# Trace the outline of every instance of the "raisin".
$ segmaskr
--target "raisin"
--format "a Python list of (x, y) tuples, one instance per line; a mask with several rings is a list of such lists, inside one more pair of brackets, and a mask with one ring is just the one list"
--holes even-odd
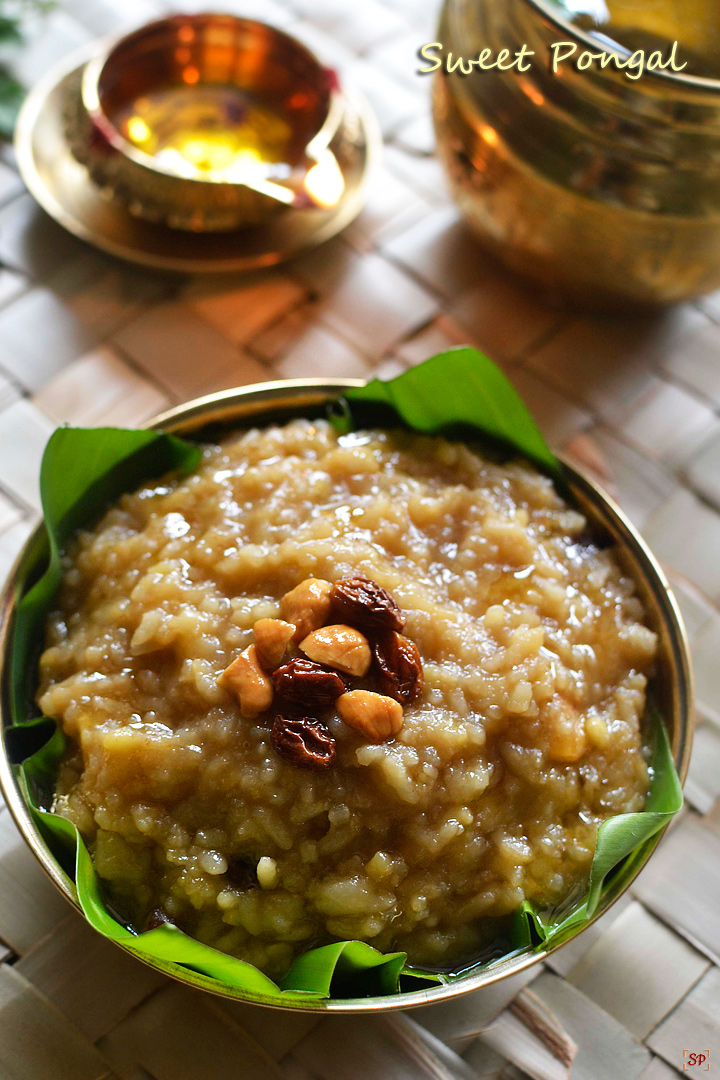
[(277, 669), (273, 676), (274, 687), (277, 693), (288, 701), (305, 706), (318, 707), (330, 705), (346, 690), (345, 682), (338, 673), (318, 663), (302, 658), (294, 658), (285, 665)]
[(330, 596), (332, 613), (338, 622), (344, 622), (377, 632), (390, 630), (401, 631), (405, 624), (405, 617), (393, 598), (387, 591), (375, 582), (362, 576), (357, 576), (336, 582), (333, 586)]
[(321, 720), (305, 717), (285, 717), (280, 715), (276, 717), (271, 732), (271, 740), (276, 753), (284, 760), (296, 767), (313, 770), (322, 770), (331, 766), (335, 758), (336, 750), (335, 741), (328, 728)]
[(388, 695), (404, 705), (410, 704), (420, 695), (423, 685), (423, 673), (420, 655), (414, 642), (394, 631), (381, 636), (374, 644), (373, 648), (376, 668), (380, 685), (384, 694)]

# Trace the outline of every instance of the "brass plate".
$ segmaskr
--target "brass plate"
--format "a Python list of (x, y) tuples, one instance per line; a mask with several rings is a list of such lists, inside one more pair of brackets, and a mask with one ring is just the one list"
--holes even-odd
[[(680, 778), (684, 782), (689, 765), (694, 725), (694, 696), (688, 644), (680, 611), (664, 573), (637, 530), (602, 489), (567, 462), (563, 462), (565, 478), (580, 507), (598, 533), (617, 545), (626, 570), (634, 579), (647, 610), (649, 620), (659, 634), (659, 654), (653, 688), (670, 733), (673, 755)], [(218, 431), (290, 419), (294, 415), (322, 415), (325, 404), (363, 381), (348, 379), (333, 380), (312, 379), (279, 381), (225, 391), (185, 403), (153, 419), (147, 426), (190, 438), (217, 437)], [(0, 600), (0, 787), (21, 833), (49, 877), (71, 903), (79, 910), (76, 888), (50, 852), (25, 803), (8, 759), (5, 731), (9, 724), (7, 656), (15, 608), (42, 538), (44, 526), (40, 525), (27, 541), (10, 574)], [(299, 1012), (374, 1013), (410, 1008), (453, 998), (495, 983), (539, 963), (560, 945), (551, 950), (511, 957), (486, 970), (436, 987), (413, 993), (357, 999), (331, 999), (306, 1005), (294, 1003), (283, 1007)], [(218, 996), (242, 1000), (279, 1009), (278, 1001), (230, 987), (219, 991), (217, 982), (193, 970), (133, 953), (143, 962), (185, 984), (210, 991)], [(652, 855), (665, 830), (648, 840), (642, 857), (617, 875), (589, 925), (595, 921), (625, 892)]]
[(104, 198), (83, 165), (77, 163), (67, 143), (63, 114), (68, 95), (77, 84), (83, 66), (106, 47), (106, 42), (96, 42), (48, 73), (31, 91), (22, 108), (16, 127), (15, 146), (19, 170), (30, 192), (49, 215), (77, 237), (113, 255), (150, 268), (188, 273), (237, 271), (275, 265), (307, 249), (323, 243), (344, 229), (358, 214), (363, 206), (368, 176), (379, 155), (382, 142), (376, 119), (365, 99), (352, 89), (344, 91), (359, 118), (362, 137), (358, 149), (344, 172), (346, 191), (339, 205), (331, 210), (289, 210), (267, 224), (227, 233), (192, 233), (142, 221)]

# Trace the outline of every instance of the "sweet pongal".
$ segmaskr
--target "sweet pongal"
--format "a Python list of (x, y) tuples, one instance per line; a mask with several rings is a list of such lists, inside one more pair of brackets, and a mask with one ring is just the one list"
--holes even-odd
[(496, 464), (460, 443), (399, 432), (368, 431), (339, 437), (327, 423), (296, 420), (284, 426), (250, 431), (207, 449), (194, 475), (148, 484), (109, 510), (95, 528), (79, 533), (64, 559), (64, 580), (41, 660), (40, 706), (69, 736), (54, 808), (79, 826), (117, 914), (140, 931), (164, 921), (277, 977), (306, 949), (338, 939), (363, 939), (382, 949), (403, 948), (413, 963), (449, 967), (472, 959), (526, 897), (541, 907), (557, 905), (586, 886), (599, 824), (610, 815), (643, 809), (649, 783), (641, 720), (657, 643), (633, 586), (612, 551), (593, 542), (582, 515), (564, 503), (549, 480), (527, 463)]

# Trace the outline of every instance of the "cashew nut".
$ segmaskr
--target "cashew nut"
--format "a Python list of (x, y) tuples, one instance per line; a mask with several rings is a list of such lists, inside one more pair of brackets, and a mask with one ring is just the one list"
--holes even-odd
[(257, 621), (253, 626), (256, 650), (260, 661), (264, 669), (269, 672), (273, 671), (282, 663), (289, 645), (296, 631), (294, 624), (277, 619), (264, 618)]
[(269, 709), (273, 698), (273, 685), (271, 680), (261, 667), (255, 645), (250, 645), (224, 670), (217, 680), (219, 686), (237, 697), (243, 715), (250, 717)]
[(379, 743), (395, 738), (403, 727), (403, 710), (401, 705), (392, 698), (364, 690), (354, 690), (339, 697), (336, 703), (337, 710), (344, 723), (364, 737), (368, 742)]
[(296, 629), (293, 640), (297, 642), (302, 641), (308, 634), (324, 625), (329, 619), (331, 583), (321, 579), (308, 578), (282, 597), (280, 606), (283, 619), (295, 625)]
[(365, 635), (348, 625), (336, 624), (316, 629), (300, 642), (299, 648), (310, 659), (354, 676), (363, 677), (369, 669), (372, 658), (371, 650)]

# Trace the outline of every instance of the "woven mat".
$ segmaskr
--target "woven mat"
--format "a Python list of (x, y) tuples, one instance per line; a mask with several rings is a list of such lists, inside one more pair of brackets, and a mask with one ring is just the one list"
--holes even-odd
[[(632, 891), (602, 921), (538, 969), (455, 1002), (380, 1019), (319, 1019), (227, 1003), (168, 982), (93, 933), (52, 888), (23, 844), (6, 809), (0, 809), (0, 1080), (271, 1080), (402, 1080), (421, 1079), (661, 1080), (720, 1068), (720, 612), (720, 294), (653, 320), (589, 319), (558, 313), (512, 283), (477, 250), (449, 203), (433, 152), (426, 83), (415, 75), (417, 47), (434, 38), (435, 0), (259, 0), (242, 11), (279, 23), (319, 46), (363, 88), (378, 112), (387, 149), (364, 213), (341, 238), (279, 270), (216, 281), (171, 278), (145, 273), (106, 259), (68, 236), (38, 210), (18, 179), (10, 149), (0, 151), (0, 573), (4, 573), (38, 515), (37, 471), (43, 445), (56, 423), (137, 424), (168, 404), (216, 389), (275, 377), (392, 375), (455, 342), (472, 341), (499, 361), (522, 392), (551, 441), (596, 474), (616, 496), (671, 571), (690, 631), (698, 681), (699, 724), (685, 810)], [(145, 0), (62, 0), (36, 26), (14, 69), (28, 87), (56, 60), (82, 42), (162, 13), (163, 5)]]

